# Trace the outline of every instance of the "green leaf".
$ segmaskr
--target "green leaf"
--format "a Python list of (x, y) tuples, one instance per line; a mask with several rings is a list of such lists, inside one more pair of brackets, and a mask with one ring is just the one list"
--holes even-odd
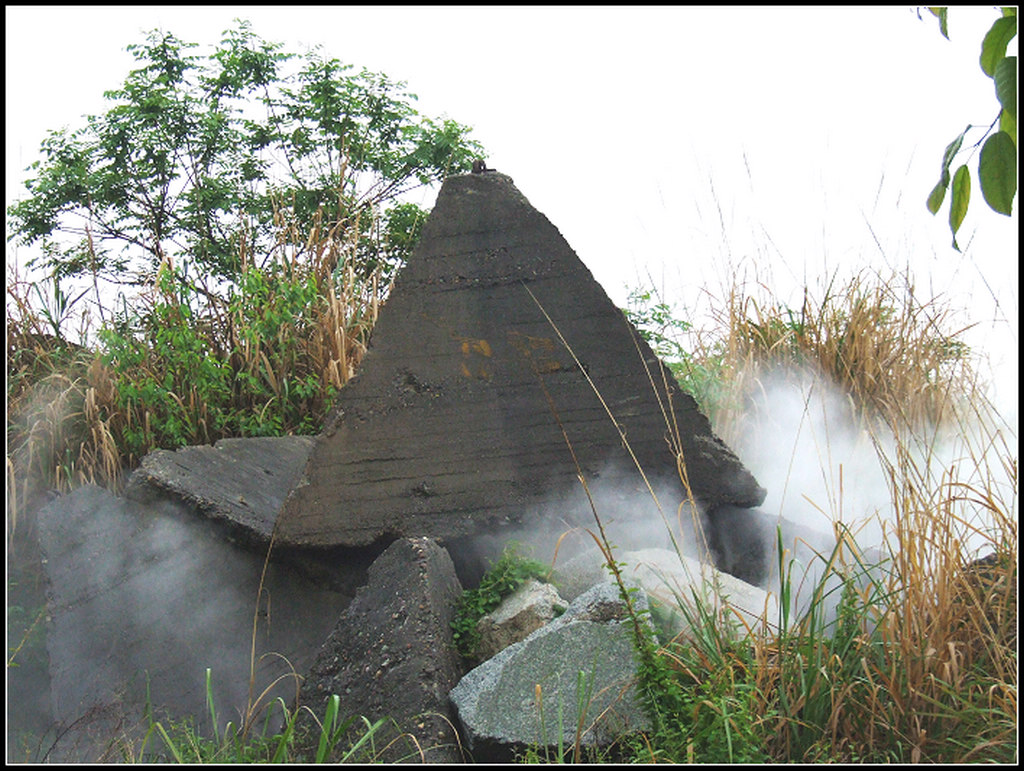
[(1016, 146), (1007, 133), (1000, 131), (990, 137), (985, 143), (981, 151), (979, 165), (979, 179), (984, 198), (992, 209), (1009, 217), (1017, 187), (1016, 168)]
[(966, 133), (973, 127), (969, 124), (944, 150), (940, 180), (928, 197), (927, 204), (929, 211), (933, 214), (937, 213), (943, 202), (946, 190), (950, 182), (950, 174), (949, 169), (954, 158), (961, 146)]
[(942, 205), (949, 182), (948, 173), (944, 175), (945, 178), (938, 183), (936, 185), (928, 197), (927, 202), (927, 206), (932, 215), (936, 214)]
[(972, 127), (969, 123), (965, 130), (948, 145), (944, 152), (943, 163), (943, 172), (948, 178), (949, 169), (954, 158), (961, 146), (966, 134)]
[(1011, 17), (1001, 17), (995, 21), (983, 40), (980, 61), (980, 65), (985, 74), (992, 77), (995, 71), (996, 65), (1005, 57), (1007, 46), (1017, 32), (1017, 21), (1015, 16)]
[(1012, 56), (1003, 58), (996, 66), (994, 77), (997, 98), (1004, 109), (1016, 121), (1017, 93), (1016, 79), (1017, 57)]
[(970, 174), (967, 165), (961, 165), (953, 176), (950, 215), (950, 225), (953, 236), (953, 248), (960, 251), (956, 241), (956, 234), (962, 223), (966, 214), (969, 203), (971, 189)]
[(947, 21), (948, 11), (948, 7), (929, 7), (929, 11), (938, 18), (940, 27), (941, 34), (947, 39), (949, 39)]
[(1000, 130), (1008, 134), (1016, 147), (1017, 141), (1017, 132), (1016, 121), (1006, 110), (1002, 110), (1000, 114)]

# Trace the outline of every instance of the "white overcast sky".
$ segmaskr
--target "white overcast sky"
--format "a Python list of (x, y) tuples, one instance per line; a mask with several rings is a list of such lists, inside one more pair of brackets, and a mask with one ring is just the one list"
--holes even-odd
[[(766, 285), (798, 307), (805, 282), (818, 297), (828, 275), (911, 267), (919, 295), (942, 294), (975, 325), (969, 341), (989, 349), (999, 368), (1001, 399), (1017, 397), (1018, 214), (1008, 219), (988, 210), (977, 187), (960, 239), (963, 255), (952, 250), (946, 211), (931, 217), (923, 203), (938, 177), (943, 149), (968, 123), (986, 127), (998, 113), (993, 88), (978, 66), (981, 38), (998, 14), (993, 7), (952, 8), (947, 42), (930, 13), (909, 6), (864, 8), (474, 7), (168, 6), (6, 7), (6, 203), (21, 195), (22, 178), (48, 128), (81, 125), (80, 115), (103, 111), (102, 91), (120, 86), (134, 59), (123, 49), (157, 26), (203, 46), (213, 46), (236, 17), (249, 19), (258, 35), (297, 53), (321, 43), (326, 54), (407, 82), (423, 113), (468, 123), (489, 154), (489, 165), (511, 176), (524, 195), (555, 224), (615, 302), (625, 304), (627, 288), (650, 278), (678, 308), (696, 309), (722, 292), (733, 272)], [(432, 207), (435, 190), (418, 201)], [(976, 175), (977, 154), (968, 162)]]

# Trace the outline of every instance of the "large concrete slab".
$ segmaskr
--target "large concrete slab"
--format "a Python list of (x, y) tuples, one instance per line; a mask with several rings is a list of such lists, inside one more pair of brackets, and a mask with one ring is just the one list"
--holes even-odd
[(314, 445), (313, 438), (302, 436), (224, 439), (211, 446), (190, 446), (173, 451), (155, 450), (144, 457), (140, 466), (133, 474), (125, 491), (126, 497), (145, 502), (170, 495), (193, 505), (208, 517), (229, 522), (260, 541), (269, 541), (285, 498), (298, 479)]
[(197, 516), (182, 504), (165, 501), (147, 505), (118, 498), (98, 487), (86, 486), (53, 501), (39, 513), (39, 537), (50, 588), (48, 641), (53, 710), (62, 738), (49, 760), (96, 761), (113, 737), (132, 736), (148, 697), (158, 716), (194, 717), (199, 730), (209, 732), (205, 671), (212, 670), (212, 694), (221, 722), (238, 721), (250, 701), (279, 678), (284, 677), (268, 694), (294, 700), (298, 688), (294, 674), (309, 666), (321, 644), (352, 595), (318, 585), (285, 564), (267, 563), (263, 586), (264, 555), (226, 540), (222, 526)]
[(379, 319), (359, 376), (338, 394), (334, 410), (307, 463), (300, 482), (286, 500), (277, 537), (295, 545), (363, 544), (400, 535), (426, 535), (444, 540), (486, 532), (543, 516), (550, 500), (572, 494), (585, 504), (569, 442), (585, 477), (609, 496), (597, 502), (604, 512), (618, 514), (636, 492), (647, 494), (626, 444), (660, 491), (670, 490), (671, 508), (684, 497), (677, 470), (677, 449), (682, 451), (694, 495), (710, 512), (720, 505), (755, 506), (766, 493), (713, 431), (691, 397), (677, 389), (673, 379), (552, 224), (500, 173), (454, 176), (445, 181), (416, 250), (400, 274)]

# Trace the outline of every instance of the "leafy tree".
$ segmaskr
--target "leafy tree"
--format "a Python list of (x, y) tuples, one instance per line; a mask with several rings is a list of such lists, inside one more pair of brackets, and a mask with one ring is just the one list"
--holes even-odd
[[(55, 310), (46, 316), (57, 338), (68, 310), (82, 295), (65, 293), (60, 282), (86, 273), (93, 279), (103, 323), (97, 337), (99, 356), (89, 370), (97, 400), (74, 417), (82, 458), (115, 456), (100, 469), (113, 481), (121, 465), (132, 465), (151, 449), (213, 442), (224, 437), (316, 432), (337, 388), (348, 382), (361, 358), (391, 271), (409, 255), (426, 212), (398, 198), (409, 189), (469, 169), (481, 150), (459, 123), (420, 116), (404, 84), (312, 52), (299, 57), (255, 36), (246, 22), (238, 22), (207, 57), (170, 33), (153, 30), (142, 44), (128, 47), (138, 63), (118, 89), (105, 93), (112, 106), (100, 115), (87, 116), (83, 127), (50, 132), (27, 184), (28, 196), (8, 208), (10, 238), (41, 246), (36, 262), (50, 268)], [(147, 287), (130, 301), (122, 293), (106, 314), (97, 284), (100, 278)], [(63, 463), (62, 444), (54, 442), (53, 463)]]
[[(247, 22), (238, 21), (209, 57), (190, 52), (197, 47), (161, 30), (149, 33), (145, 43), (127, 47), (139, 63), (118, 89), (104, 93), (113, 105), (102, 115), (87, 116), (85, 127), (52, 131), (42, 145), (42, 159), (31, 166), (36, 175), (26, 183), (30, 195), (8, 208), (11, 236), (26, 244), (42, 243), (44, 263), (57, 278), (89, 273), (123, 281), (127, 270), (149, 278), (167, 258), (186, 257), (204, 274), (236, 282), (241, 268), (239, 245), (265, 263), (280, 244), (274, 237), (274, 211), (286, 206), (301, 228), (312, 223), (365, 230), (382, 214), (399, 255), (407, 248), (412, 228), (420, 219), (406, 205), (391, 213), (385, 207), (406, 190), (468, 169), (481, 150), (463, 125), (447, 119), (435, 120), (419, 115), (404, 84), (364, 69), (360, 71), (314, 50), (300, 57), (255, 36)], [(387, 254), (367, 253), (369, 271)]]
[[(1017, 56), (1006, 56), (1007, 47), (1017, 33), (1016, 7), (1004, 7), (1000, 18), (995, 21), (983, 40), (980, 58), (980, 67), (993, 81), (994, 91), (1000, 105), (998, 114), (985, 133), (972, 147), (977, 148), (984, 141), (979, 158), (978, 177), (983, 195), (990, 208), (1009, 217), (1017, 187), (1016, 162)], [(946, 148), (943, 156), (940, 180), (928, 197), (927, 207), (935, 215), (943, 204), (946, 192), (952, 182), (950, 206), (950, 226), (953, 236), (953, 247), (959, 251), (956, 234), (967, 212), (971, 193), (971, 175), (966, 163), (960, 165), (951, 176), (950, 169), (963, 144), (966, 134), (975, 126), (969, 125)], [(948, 15), (945, 7), (930, 8), (939, 21), (941, 33), (948, 39)], [(992, 133), (998, 123), (999, 129)]]

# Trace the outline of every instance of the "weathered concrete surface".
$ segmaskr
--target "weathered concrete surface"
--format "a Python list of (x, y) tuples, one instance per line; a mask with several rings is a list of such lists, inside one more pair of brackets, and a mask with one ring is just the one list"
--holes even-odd
[[(376, 761), (421, 760), (437, 764), (463, 761), (448, 693), (462, 675), (462, 664), (454, 645), (451, 626), (455, 604), (462, 590), (446, 550), (428, 538), (405, 538), (393, 542), (369, 569), (368, 578), (323, 645), (302, 687), (300, 701), (322, 719), (331, 693), (341, 696), (340, 717), (362, 716), (374, 721), (384, 717), (391, 720), (374, 738), (376, 748), (389, 747)], [(300, 742), (307, 759), (313, 759), (320, 731), (305, 717)], [(344, 742), (330, 758), (335, 761), (350, 746)]]
[[(281, 541), (298, 545), (364, 544), (399, 535), (422, 535), (447, 540), (538, 518), (552, 497), (572, 493), (583, 499), (567, 437), (588, 480), (601, 480), (606, 490), (644, 489), (619, 429), (647, 474), (681, 501), (683, 497), (670, 437), (679, 436), (693, 492), (711, 510), (720, 505), (755, 506), (766, 493), (718, 437), (691, 398), (676, 387), (672, 378), (547, 218), (535, 210), (504, 174), (490, 173), (447, 178), (418, 245), (383, 308), (358, 377), (343, 388), (298, 484), (287, 499), (277, 533)], [(593, 388), (597, 389), (618, 425), (613, 423)], [(559, 332), (575, 353), (579, 365), (560, 340)]]
[[(581, 745), (603, 747), (628, 732), (650, 727), (637, 701), (635, 689), (635, 662), (630, 627), (617, 587), (601, 583), (574, 600), (565, 613), (523, 640), (508, 647), (467, 674), (450, 693), (466, 738), (476, 760), (507, 759), (514, 749), (529, 746), (573, 746), (578, 725), (582, 727)], [(646, 596), (642, 590), (633, 595), (638, 610), (646, 609)], [(579, 707), (585, 704), (582, 717)]]
[(157, 450), (147, 454), (127, 485), (124, 496), (144, 503), (170, 494), (196, 506), (205, 516), (233, 523), (262, 542), (269, 541), (285, 498), (297, 481), (314, 445), (313, 438), (300, 436), (219, 440), (214, 446), (191, 446), (174, 451)]
[[(50, 587), (48, 646), (54, 716), (62, 729), (69, 729), (48, 759), (95, 761), (113, 735), (133, 735), (147, 695), (159, 713), (179, 719), (191, 714), (202, 731), (210, 730), (205, 687), (205, 670), (211, 668), (213, 695), (221, 723), (238, 720), (250, 697), (250, 655), (255, 644), (254, 694), (258, 694), (278, 676), (287, 677), (270, 695), (294, 699), (297, 688), (288, 663), (271, 653), (282, 654), (299, 673), (308, 665), (351, 595), (318, 586), (286, 566), (270, 562), (260, 594), (264, 556), (227, 541), (223, 527), (195, 515), (183, 505), (165, 501), (144, 505), (118, 498), (100, 488), (88, 485), (53, 501), (39, 513), (39, 537)], [(354, 569), (339, 565), (338, 576)], [(365, 576), (365, 566), (354, 574)]]

